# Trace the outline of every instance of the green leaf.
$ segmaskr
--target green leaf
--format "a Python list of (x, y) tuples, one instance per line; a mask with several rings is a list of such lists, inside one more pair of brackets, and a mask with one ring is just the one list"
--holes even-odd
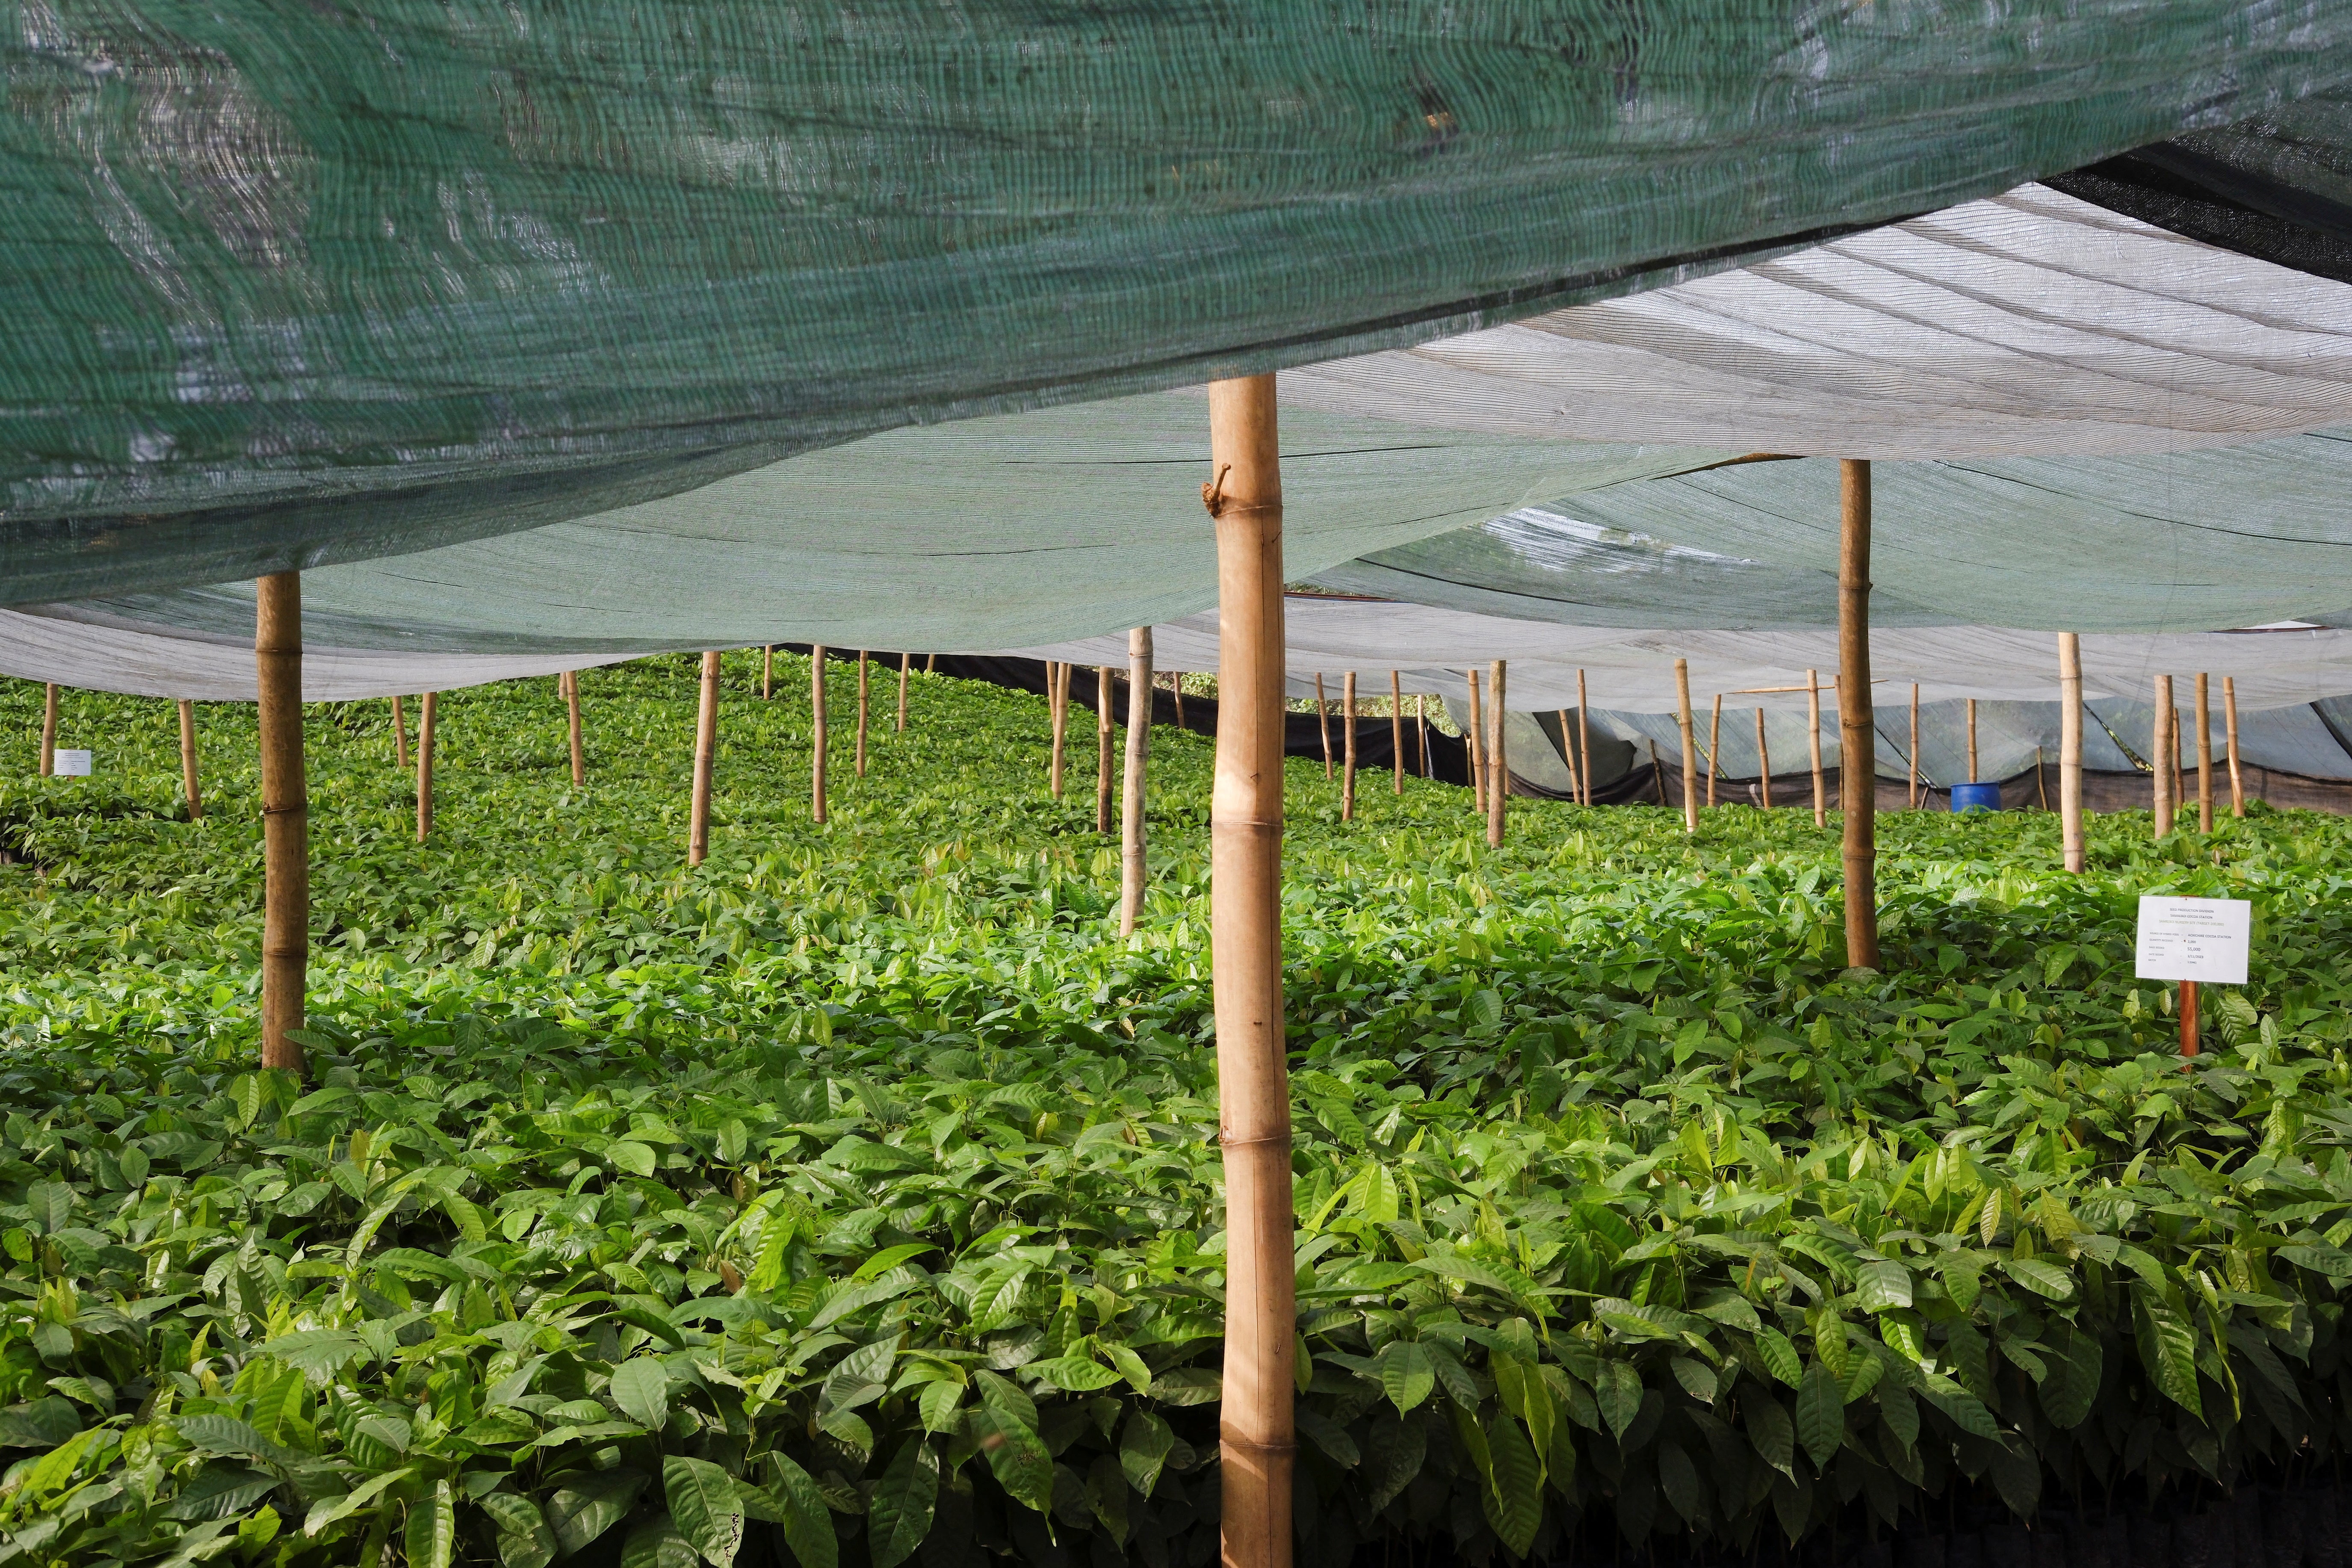
[(2352, 1253), (2333, 1246), (2299, 1244), (2276, 1247), (2274, 1255), (2300, 1268), (2335, 1279), (2352, 1279)]
[(1377, 1360), (1382, 1391), (1401, 1414), (1410, 1411), (1427, 1399), (1435, 1388), (1435, 1369), (1426, 1348), (1415, 1341), (1397, 1340), (1383, 1347)]
[(1633, 1366), (1622, 1361), (1610, 1360), (1601, 1363), (1594, 1386), (1595, 1399), (1603, 1418), (1613, 1436), (1622, 1438), (1640, 1411), (1643, 1392), (1642, 1377)]
[(1141, 1496), (1150, 1498), (1174, 1444), (1174, 1434), (1166, 1421), (1151, 1412), (1138, 1410), (1129, 1415), (1121, 1432), (1118, 1456), (1121, 1469), (1129, 1484)]
[(611, 1373), (610, 1389), (614, 1403), (633, 1420), (649, 1431), (659, 1431), (668, 1420), (667, 1393), (670, 1378), (663, 1365), (652, 1357), (639, 1356), (625, 1362)]
[(1084, 1357), (1072, 1355), (1030, 1363), (1023, 1370), (1049, 1387), (1073, 1392), (1093, 1392), (1123, 1380), (1117, 1371)]
[(2051, 1373), (2040, 1385), (2039, 1401), (2053, 1426), (2068, 1430), (2081, 1424), (2093, 1407), (2103, 1378), (2104, 1349), (2095, 1334), (2069, 1328), (2054, 1337), (2056, 1353), (2051, 1359)]
[(1856, 1303), (1862, 1310), (1872, 1313), (1911, 1307), (1913, 1301), (1913, 1284), (1909, 1271), (1901, 1263), (1891, 1260), (1868, 1261), (1860, 1265), (1855, 1290)]
[(357, 1512), (392, 1486), (415, 1473), (413, 1466), (375, 1475), (344, 1495), (319, 1500), (310, 1510), (302, 1528), (305, 1537), (315, 1537), (328, 1526)]
[(2192, 1323), (2149, 1290), (2134, 1290), (2136, 1338), (2142, 1360), (2159, 1393), (2201, 1419), (2201, 1403), (2196, 1372), (2197, 1336)]
[(828, 1507), (814, 1480), (799, 1465), (779, 1450), (771, 1450), (767, 1458), (777, 1492), (784, 1505), (786, 1516), (782, 1527), (788, 1545), (802, 1568), (837, 1568), (838, 1546)]
[(499, 1553), (505, 1568), (544, 1568), (552, 1562), (557, 1549), (555, 1539), (539, 1508), (528, 1498), (500, 1489), (483, 1496), (477, 1500), (497, 1527)]
[(1818, 1470), (1828, 1463), (1843, 1437), (1843, 1402), (1842, 1383), (1824, 1362), (1815, 1361), (1807, 1368), (1798, 1390), (1794, 1416), (1797, 1437)]
[(2008, 1257), (2000, 1259), (2002, 1269), (2021, 1284), (2051, 1300), (2063, 1300), (2073, 1296), (2075, 1282), (2067, 1272), (2042, 1259)]
[(1743, 1396), (1740, 1413), (1751, 1445), (1770, 1468), (1794, 1479), (1795, 1430), (1788, 1411), (1778, 1400), (1759, 1393)]
[(563, 1556), (579, 1552), (623, 1519), (647, 1479), (641, 1472), (626, 1469), (577, 1474), (557, 1489), (546, 1508), (547, 1520)]
[(432, 1491), (410, 1504), (404, 1538), (406, 1563), (410, 1568), (450, 1568), (454, 1551), (456, 1529), (455, 1496), (450, 1482), (446, 1479), (436, 1482)]
[(713, 1568), (730, 1568), (741, 1544), (746, 1517), (732, 1478), (719, 1466), (697, 1458), (670, 1455), (663, 1462), (664, 1489), (671, 1518), (680, 1533)]
[(1787, 1386), (1797, 1387), (1802, 1373), (1802, 1361), (1790, 1341), (1780, 1330), (1768, 1328), (1757, 1335), (1755, 1343), (1759, 1355), (1769, 1372)]
[(868, 1501), (868, 1536), (871, 1568), (894, 1568), (909, 1556), (930, 1529), (940, 1480), (940, 1462), (926, 1440), (913, 1437), (900, 1447)]
[(1525, 1432), (1517, 1423), (1505, 1417), (1484, 1426), (1491, 1461), (1488, 1472), (1489, 1518), (1499, 1538), (1515, 1557), (1525, 1557), (1542, 1519), (1542, 1468)]
[(605, 1159), (615, 1167), (631, 1174), (644, 1178), (651, 1178), (656, 1169), (656, 1156), (652, 1149), (640, 1142), (623, 1141), (610, 1145), (605, 1152)]
[(1669, 1502), (1688, 1524), (1698, 1525), (1708, 1512), (1706, 1489), (1691, 1459), (1679, 1444), (1664, 1440), (1658, 1445), (1657, 1464), (1660, 1483)]
[(1052, 1458), (1039, 1434), (996, 1405), (985, 1404), (979, 1409), (967, 1411), (968, 1432), (984, 1455), (998, 1481), (1011, 1497), (1041, 1513), (1048, 1510), (1052, 1500), (1053, 1469)]
[(670, 1516), (662, 1513), (635, 1526), (627, 1537), (620, 1556), (620, 1568), (700, 1568), (701, 1558)]

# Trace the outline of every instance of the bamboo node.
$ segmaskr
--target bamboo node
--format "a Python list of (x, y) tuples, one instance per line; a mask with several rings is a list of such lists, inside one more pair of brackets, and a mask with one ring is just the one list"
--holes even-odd
[(1295, 1138), (1291, 1131), (1286, 1131), (1279, 1134), (1245, 1138), (1241, 1138), (1221, 1131), (1218, 1140), (1220, 1146), (1228, 1150), (1266, 1146), (1277, 1146), (1287, 1150), (1295, 1146)]

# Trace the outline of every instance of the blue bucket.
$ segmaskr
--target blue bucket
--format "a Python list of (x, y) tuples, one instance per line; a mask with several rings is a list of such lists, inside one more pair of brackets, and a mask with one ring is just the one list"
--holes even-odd
[(2001, 809), (2000, 786), (1994, 783), (1956, 784), (1950, 788), (1950, 810), (1956, 814), (1976, 811), (1997, 811)]

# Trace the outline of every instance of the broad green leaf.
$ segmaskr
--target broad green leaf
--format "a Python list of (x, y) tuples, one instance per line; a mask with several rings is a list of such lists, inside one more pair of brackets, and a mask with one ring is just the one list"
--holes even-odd
[(1757, 1349), (1767, 1369), (1782, 1383), (1791, 1387), (1797, 1386), (1802, 1374), (1803, 1363), (1799, 1353), (1784, 1333), (1776, 1329), (1767, 1328), (1756, 1339)]
[(912, 1553), (930, 1529), (940, 1480), (939, 1460), (926, 1440), (912, 1437), (901, 1446), (868, 1500), (868, 1536), (871, 1568), (894, 1568)]
[(1627, 1362), (1609, 1360), (1601, 1362), (1594, 1385), (1594, 1395), (1601, 1415), (1614, 1436), (1622, 1437), (1639, 1413), (1643, 1395), (1643, 1384), (1638, 1372)]
[(1427, 1399), (1435, 1388), (1435, 1368), (1425, 1347), (1414, 1341), (1396, 1340), (1385, 1346), (1377, 1359), (1382, 1391), (1401, 1414), (1412, 1410)]
[(446, 1479), (436, 1482), (431, 1492), (409, 1504), (404, 1537), (406, 1563), (412, 1568), (451, 1568), (456, 1537), (456, 1505), (452, 1485)]
[(345, 1494), (319, 1500), (310, 1509), (301, 1531), (307, 1537), (314, 1537), (328, 1526), (358, 1512), (388, 1489), (415, 1473), (414, 1467), (407, 1467), (372, 1477)]
[(649, 1178), (654, 1174), (656, 1158), (652, 1149), (639, 1142), (624, 1141), (612, 1144), (605, 1152), (605, 1158), (616, 1168), (636, 1176)]
[(557, 1488), (546, 1506), (547, 1521), (555, 1537), (562, 1555), (578, 1552), (624, 1518), (647, 1479), (642, 1473), (629, 1468), (576, 1475)]
[(668, 1514), (658, 1514), (633, 1527), (620, 1553), (620, 1568), (700, 1568), (702, 1558)]
[(796, 1463), (781, 1451), (772, 1450), (767, 1457), (775, 1489), (786, 1510), (782, 1529), (786, 1541), (801, 1568), (837, 1568), (838, 1546), (827, 1503), (814, 1479)]
[(2104, 1351), (2095, 1334), (2070, 1329), (2055, 1338), (2056, 1352), (2051, 1359), (2050, 1373), (2039, 1387), (2039, 1400), (2053, 1426), (2066, 1430), (2080, 1425), (2092, 1410), (2102, 1381), (2104, 1367)]
[(663, 1460), (663, 1482), (670, 1516), (678, 1531), (712, 1568), (729, 1568), (740, 1547), (745, 1521), (744, 1511), (732, 1478), (718, 1466), (701, 1459), (671, 1455)]
[(1487, 1486), (1493, 1504), (1489, 1515), (1498, 1535), (1514, 1556), (1525, 1557), (1542, 1519), (1542, 1471), (1537, 1457), (1519, 1424), (1504, 1418), (1484, 1427), (1491, 1461)]
[(2066, 1271), (2039, 1258), (2005, 1258), (2000, 1259), (2001, 1268), (2014, 1279), (2041, 1295), (2054, 1300), (2063, 1300), (2072, 1297), (2074, 1289), (2074, 1280)]
[(2133, 1292), (2136, 1338), (2144, 1365), (2160, 1393), (2192, 1414), (2201, 1416), (2201, 1403), (2196, 1373), (2197, 1336), (2192, 1321), (2149, 1291), (2138, 1289)]
[(1122, 1471), (1132, 1489), (1147, 1499), (1152, 1495), (1164, 1465), (1174, 1447), (1174, 1434), (1166, 1421), (1150, 1411), (1137, 1410), (1129, 1415), (1121, 1431), (1118, 1458)]
[(1794, 1418), (1797, 1438), (1818, 1469), (1827, 1464), (1843, 1439), (1844, 1402), (1840, 1380), (1825, 1363), (1817, 1361), (1808, 1366), (1797, 1392)]
[(659, 1362), (649, 1356), (638, 1356), (625, 1362), (611, 1373), (610, 1390), (614, 1403), (633, 1420), (649, 1431), (659, 1431), (668, 1420), (667, 1392), (671, 1378)]

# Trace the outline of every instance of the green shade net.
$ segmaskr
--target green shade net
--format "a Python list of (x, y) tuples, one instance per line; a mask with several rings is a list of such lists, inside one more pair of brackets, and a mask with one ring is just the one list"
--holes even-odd
[(1605, 0), (1510, 4), (1043, 5), (442, 3), (68, 3), (15, 5), (0, 31), (0, 600), (21, 602), (221, 582), (268, 570), (442, 547), (670, 496), (794, 453), (898, 426), (1160, 387), (1417, 341), (1696, 272), (1988, 193), (2178, 134), (2281, 110), (2346, 75), (2352, 6), (2040, 0), (1990, 9), (1953, 0), (1852, 5), (1713, 0), (1641, 9)]

